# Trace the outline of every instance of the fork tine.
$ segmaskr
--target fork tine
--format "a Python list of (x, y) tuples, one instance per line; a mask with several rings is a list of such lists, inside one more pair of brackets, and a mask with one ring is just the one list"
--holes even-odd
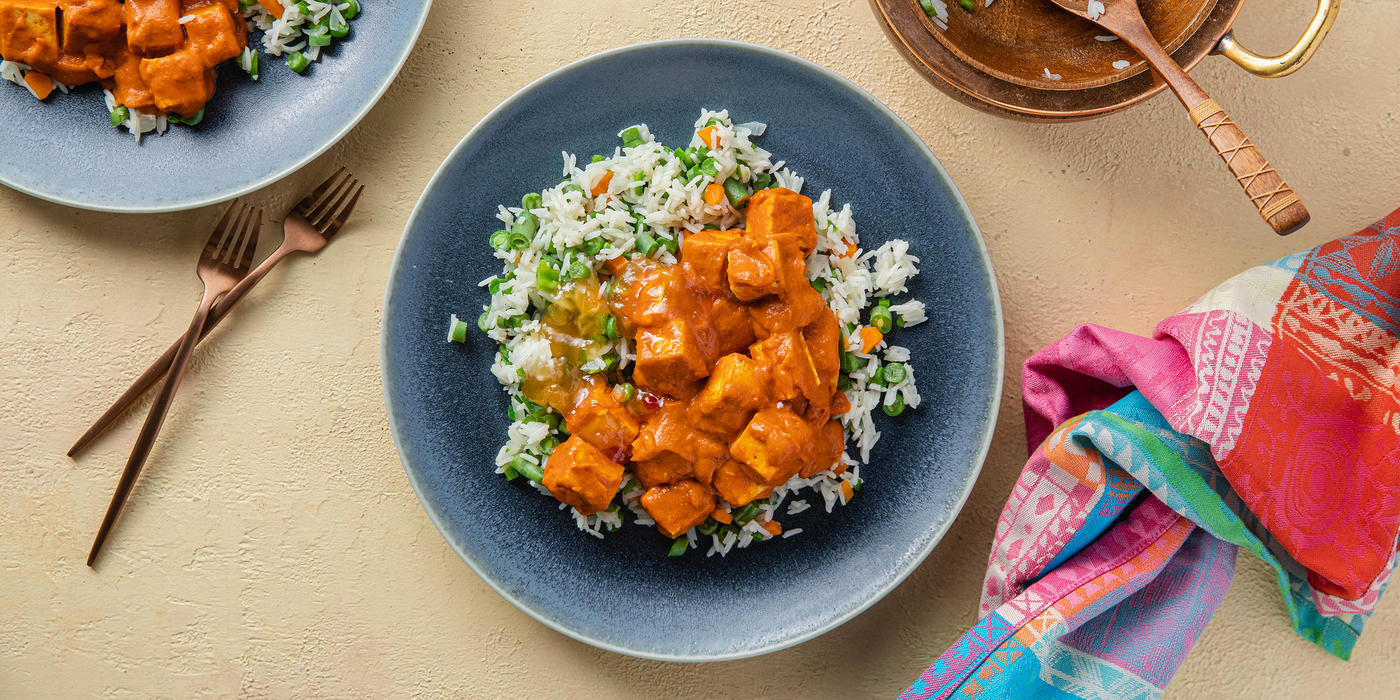
[(334, 183), (339, 179), (342, 174), (346, 173), (346, 168), (343, 166), (333, 174), (314, 190), (300, 201), (296, 208), (298, 212), (305, 216), (326, 193), (332, 190)]
[(353, 196), (337, 217), (323, 232), (324, 237), (328, 240), (335, 236), (343, 225), (345, 224), (356, 204), (364, 187), (362, 184), (355, 192)]
[(323, 200), (311, 211), (303, 214), (317, 229), (321, 227), (314, 222), (323, 218), (328, 211), (333, 210), (339, 206), (338, 202), (342, 201), (346, 194), (359, 182), (351, 175), (343, 181)]
[(351, 180), (350, 186), (338, 194), (336, 200), (328, 204), (324, 211), (319, 213), (313, 218), (310, 219), (313, 226), (319, 230), (323, 230), (334, 217), (337, 210), (341, 208), (349, 199), (355, 186), (359, 185), (358, 180)]
[(263, 219), (263, 212), (260, 208), (255, 214), (251, 231), (247, 234), (241, 257), (237, 259), (235, 267), (241, 270), (246, 270), (250, 268), (255, 254), (259, 236), (261, 224)]
[(239, 225), (234, 234), (229, 237), (226, 255), (221, 255), (220, 260), (230, 267), (237, 268), (240, 258), (240, 252), (244, 248), (244, 244), (253, 225), (253, 209), (249, 206), (245, 211), (245, 216), (240, 219)]
[(247, 225), (252, 211), (252, 207), (244, 204), (235, 219), (228, 235), (224, 240), (222, 246), (217, 250), (215, 258), (218, 262), (227, 264), (230, 259), (236, 259), (240, 240)]
[(235, 199), (216, 226), (204, 249), (203, 256), (208, 257), (214, 257), (221, 249), (220, 244), (228, 230), (230, 219), (235, 217), (235, 212), (240, 212), (244, 204)]

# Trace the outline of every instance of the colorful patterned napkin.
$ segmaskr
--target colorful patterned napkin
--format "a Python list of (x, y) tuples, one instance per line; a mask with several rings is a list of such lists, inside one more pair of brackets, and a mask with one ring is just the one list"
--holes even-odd
[(980, 622), (930, 666), (900, 698), (1158, 698), (1216, 610), (1231, 581), (1238, 547), (1272, 565), (1294, 629), (1329, 653), (1347, 660), (1395, 565), (1400, 514), (1400, 209), (1365, 231), (1239, 274), (1159, 325), (1151, 339), (1086, 324), (1025, 362), (1023, 387), (1028, 438), (1033, 452), (999, 520), (982, 597)]

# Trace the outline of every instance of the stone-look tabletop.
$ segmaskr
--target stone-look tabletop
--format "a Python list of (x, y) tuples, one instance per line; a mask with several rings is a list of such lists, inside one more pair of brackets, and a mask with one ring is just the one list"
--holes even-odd
[[(1252, 266), (1358, 230), (1400, 205), (1400, 5), (1386, 0), (1347, 0), (1331, 36), (1305, 70), (1275, 81), (1251, 78), (1221, 57), (1210, 58), (1192, 74), (1238, 121), (1304, 198), (1313, 223), (1283, 240), (1267, 229), (1173, 97), (1164, 94), (1123, 114), (1079, 124), (1047, 126), (1006, 121), (959, 105), (924, 82), (888, 44), (865, 0), (778, 1), (440, 0), (396, 83), (349, 137), (297, 174), (252, 196), (270, 210), (284, 210), (341, 163), (370, 184), (350, 226), (321, 254), (280, 265), (199, 350), (143, 475), (96, 571), (83, 562), (148, 402), (74, 462), (65, 449), (142, 368), (184, 329), (201, 293), (192, 263), (223, 207), (145, 217), (66, 208), (0, 189), (0, 698), (566, 698), (892, 698), (976, 619), (978, 593), (997, 516), (1026, 457), (1019, 382), (1023, 359), (1084, 321), (1143, 334), (1220, 281)], [(380, 309), (391, 257), (416, 197), (449, 149), (492, 107), (546, 72), (601, 50), (659, 38), (702, 36), (747, 40), (791, 52), (842, 73), (884, 102), (924, 139), (957, 182), (984, 234), (995, 266), (1006, 320), (1006, 385), (994, 445), (971, 498), (947, 537), (903, 585), (856, 619), (812, 642), (757, 658), (702, 666), (645, 661), (602, 652), (547, 629), (496, 595), (452, 553), (419, 506), (396, 456), (382, 404), (378, 347)], [(1348, 663), (1325, 654), (1291, 631), (1270, 568), (1242, 552), (1233, 586), (1166, 698), (1395, 698), (1400, 687), (1400, 592), (1386, 597)], [(1236, 36), (1259, 52), (1282, 52), (1301, 32), (1316, 5), (1302, 0), (1254, 0), (1242, 12)]]

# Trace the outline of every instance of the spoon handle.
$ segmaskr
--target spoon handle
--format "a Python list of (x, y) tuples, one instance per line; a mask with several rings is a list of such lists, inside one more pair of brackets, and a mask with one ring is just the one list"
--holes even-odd
[(1106, 18), (1112, 20), (1112, 25), (1103, 23), (1145, 58), (1152, 67), (1170, 86), (1189, 110), (1193, 122), (1208, 138), (1267, 223), (1280, 235), (1292, 233), (1309, 221), (1309, 214), (1297, 195), (1217, 103), (1176, 64), (1150, 33), (1138, 14), (1135, 1), (1113, 3), (1113, 9), (1124, 7), (1125, 11)]

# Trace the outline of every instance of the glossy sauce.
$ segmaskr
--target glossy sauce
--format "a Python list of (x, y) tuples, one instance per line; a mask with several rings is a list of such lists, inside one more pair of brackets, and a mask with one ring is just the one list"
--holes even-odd
[(215, 65), (241, 54), (248, 41), (246, 23), (235, 0), (127, 0), (124, 4), (114, 0), (0, 0), (0, 55), (6, 60), (21, 62), (65, 85), (75, 86), (97, 81), (112, 92), (118, 104), (148, 114), (176, 114), (193, 117), (214, 94)]
[(648, 258), (614, 265), (608, 303), (624, 336), (635, 339), (636, 359), (631, 375), (640, 397), (624, 407), (602, 377), (571, 382), (573, 402), (565, 413), (571, 437), (546, 465), (546, 484), (557, 497), (587, 514), (606, 508), (617, 493), (591, 488), (588, 497), (564, 485), (572, 471), (593, 469), (596, 454), (626, 464), (646, 489), (641, 502), (665, 536), (677, 537), (709, 518), (719, 497), (735, 508), (765, 496), (797, 474), (807, 477), (834, 466), (844, 448), (844, 430), (831, 416), (848, 412), (849, 404), (835, 386), (839, 368), (839, 327), (836, 318), (806, 278), (805, 258), (817, 244), (810, 199), (784, 189), (769, 189), (754, 195), (748, 207), (748, 230), (704, 231), (686, 236), (678, 265), (664, 267)]

